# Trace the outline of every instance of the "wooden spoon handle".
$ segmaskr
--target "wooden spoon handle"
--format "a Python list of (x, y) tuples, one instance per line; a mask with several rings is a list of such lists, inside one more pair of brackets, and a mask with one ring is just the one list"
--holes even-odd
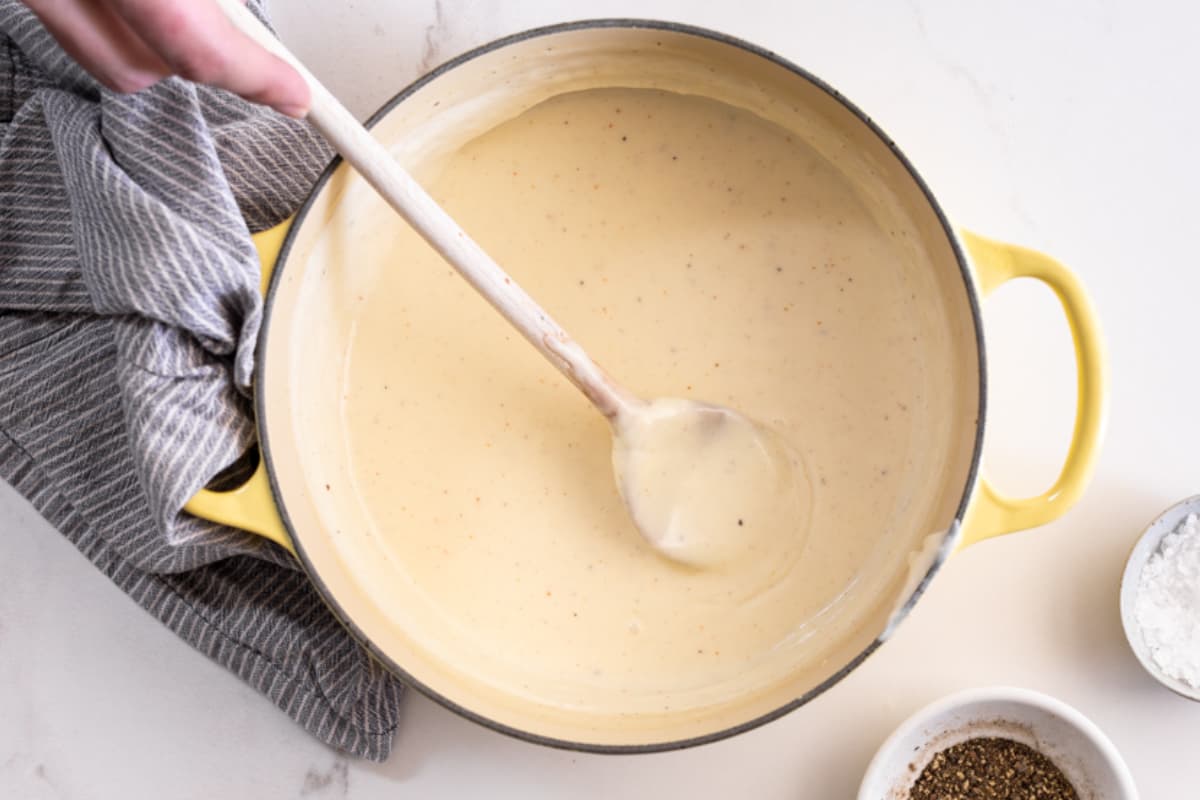
[(453, 219), (327, 89), (238, 0), (216, 0), (221, 9), (238, 30), (294, 67), (308, 84), (313, 99), (307, 119), (351, 165), (355, 167), (389, 204), (530, 342), (610, 419), (639, 400), (615, 383), (584, 351)]

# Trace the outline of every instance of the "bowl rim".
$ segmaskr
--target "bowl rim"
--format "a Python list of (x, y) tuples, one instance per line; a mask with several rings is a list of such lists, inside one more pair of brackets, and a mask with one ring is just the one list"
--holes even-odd
[(1159, 683), (1176, 694), (1187, 699), (1200, 702), (1200, 689), (1192, 687), (1180, 680), (1166, 675), (1153, 660), (1142, 638), (1142, 632), (1134, 611), (1141, 569), (1157, 549), (1163, 538), (1174, 531), (1188, 515), (1194, 513), (1200, 515), (1200, 495), (1192, 495), (1177, 502), (1166, 508), (1141, 530), (1129, 550), (1122, 573), (1119, 592), (1119, 606), (1122, 628), (1131, 650), (1143, 669)]
[(1034, 690), (1011, 686), (990, 686), (963, 690), (938, 699), (919, 709), (898, 725), (876, 751), (864, 773), (857, 796), (858, 800), (881, 800), (875, 795), (869, 793), (875, 784), (887, 777), (884, 771), (886, 761), (906, 737), (922, 726), (951, 713), (980, 703), (1002, 701), (1023, 705), (1041, 710), (1064, 721), (1097, 750), (1112, 769), (1116, 779), (1119, 800), (1138, 800), (1138, 794), (1130, 770), (1114, 744), (1100, 728), (1080, 711), (1061, 700)]

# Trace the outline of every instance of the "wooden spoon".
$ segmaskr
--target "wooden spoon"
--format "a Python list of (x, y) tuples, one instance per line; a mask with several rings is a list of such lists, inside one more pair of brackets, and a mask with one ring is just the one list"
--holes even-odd
[(649, 543), (672, 560), (698, 567), (720, 566), (767, 547), (768, 540), (797, 527), (806, 493), (800, 459), (778, 435), (731, 409), (688, 400), (669, 398), (645, 402), (616, 382), (487, 254), (356, 119), (238, 0), (217, 0), (234, 27), (294, 67), (309, 85), (313, 99), (307, 119), (385, 200), (585, 396), (609, 420), (614, 438), (613, 459), (617, 486), (636, 526)]

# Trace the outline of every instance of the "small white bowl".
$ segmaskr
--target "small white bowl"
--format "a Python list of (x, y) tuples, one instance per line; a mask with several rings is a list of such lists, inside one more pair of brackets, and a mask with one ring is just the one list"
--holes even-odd
[(1121, 582), (1120, 597), (1120, 614), (1126, 637), (1135, 655), (1145, 670), (1162, 684), (1176, 693), (1191, 700), (1200, 701), (1200, 691), (1178, 679), (1165, 675), (1154, 661), (1146, 644), (1135, 614), (1135, 606), (1142, 568), (1150, 557), (1158, 548), (1163, 538), (1174, 530), (1190, 513), (1200, 514), (1200, 496), (1193, 496), (1170, 507), (1151, 523), (1138, 539), (1127, 560)]
[(931, 704), (905, 721), (879, 749), (867, 770), (858, 792), (858, 800), (907, 800), (913, 785), (936, 752), (975, 737), (1004, 737), (1029, 746), (1046, 755), (1073, 784), (1081, 800), (1137, 800), (1138, 796), (1131, 774), (1114, 745), (1097, 726), (1073, 708), (1049, 696), (1025, 689), (998, 687), (964, 691)]

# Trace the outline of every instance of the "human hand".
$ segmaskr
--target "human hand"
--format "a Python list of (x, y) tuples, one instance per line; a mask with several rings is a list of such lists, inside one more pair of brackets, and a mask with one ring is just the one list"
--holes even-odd
[(301, 118), (307, 111), (311, 97), (306, 83), (290, 65), (268, 52), (232, 26), (213, 0), (24, 0), (66, 52), (106, 86), (119, 92), (135, 92), (175, 73), (196, 82), (225, 88), (251, 101), (270, 106), (287, 115)]

